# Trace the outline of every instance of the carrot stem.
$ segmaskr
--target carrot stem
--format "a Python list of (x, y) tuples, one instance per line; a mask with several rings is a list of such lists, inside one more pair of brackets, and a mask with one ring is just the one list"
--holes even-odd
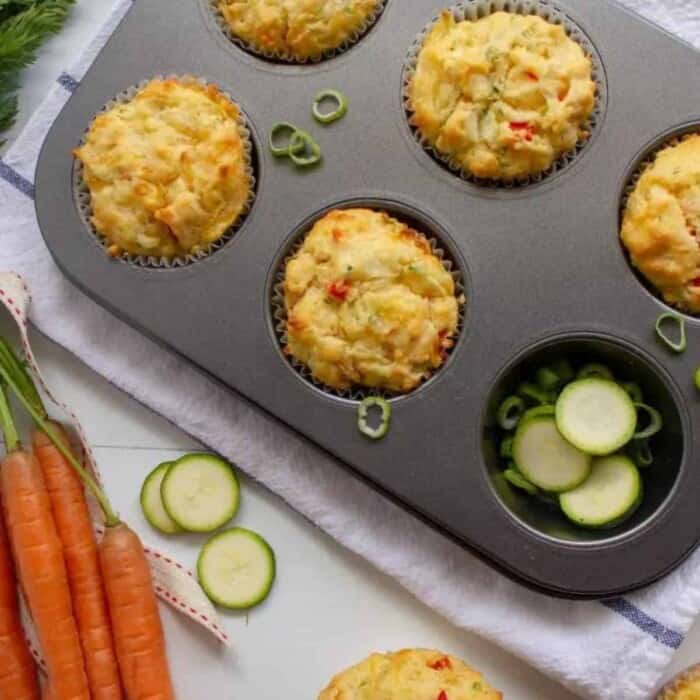
[(12, 416), (4, 383), (0, 382), (0, 422), (2, 426), (7, 453), (15, 451), (19, 445), (19, 437)]
[(44, 418), (48, 418), (47, 412), (35, 384), (26, 368), (25, 364), (21, 362), (5, 339), (0, 338), (0, 360), (14, 377), (17, 384), (25, 395), (35, 408)]
[(0, 361), (0, 376), (7, 384), (31, 416), (37, 425), (47, 436), (80, 477), (97, 500), (104, 514), (107, 527), (113, 527), (121, 522), (106, 495), (88, 472), (78, 461), (67, 446), (62, 442), (57, 434), (28, 398), (21, 391), (17, 383), (4, 364)]

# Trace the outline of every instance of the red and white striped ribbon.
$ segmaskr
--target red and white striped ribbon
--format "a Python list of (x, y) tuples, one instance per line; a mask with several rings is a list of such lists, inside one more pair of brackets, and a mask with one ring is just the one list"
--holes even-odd
[[(231, 643), (221, 624), (219, 616), (192, 573), (171, 557), (162, 552), (145, 545), (144, 550), (150, 564), (155, 590), (159, 598), (212, 633), (223, 644), (230, 647)], [(34, 356), (28, 337), (28, 310), (32, 299), (28, 287), (20, 276), (11, 272), (0, 272), (0, 303), (7, 309), (17, 326), (25, 358), (48, 400), (68, 419), (68, 427), (72, 429), (86, 465), (100, 484), (101, 480), (94, 456), (78, 418), (68, 406), (55, 396), (46, 384)], [(24, 614), (30, 646), (39, 666), (44, 667), (29, 618)], [(102, 533), (102, 522), (101, 513), (94, 500), (88, 495), (94, 520), (95, 530), (98, 536)]]

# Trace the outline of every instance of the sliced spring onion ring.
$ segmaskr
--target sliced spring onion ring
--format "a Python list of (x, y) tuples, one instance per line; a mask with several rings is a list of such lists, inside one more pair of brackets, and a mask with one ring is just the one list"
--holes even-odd
[[(349, 103), (347, 97), (339, 91), (334, 89), (327, 89), (318, 93), (314, 99), (312, 109), (313, 116), (319, 122), (323, 124), (328, 124), (336, 121), (342, 118), (347, 112)], [(332, 111), (328, 112), (321, 111), (321, 104), (325, 101), (331, 101), (337, 106)]]
[(514, 429), (517, 425), (525, 409), (524, 401), (518, 396), (509, 396), (500, 405), (497, 412), (497, 424), (504, 430), (509, 431)]
[(510, 467), (503, 472), (505, 478), (511, 485), (532, 495), (536, 495), (539, 491), (537, 487), (526, 479), (517, 469)]
[(641, 403), (643, 400), (643, 394), (640, 386), (635, 382), (627, 382), (621, 384), (622, 388), (628, 393), (634, 403)]
[(600, 363), (588, 363), (579, 370), (577, 377), (580, 379), (594, 377), (614, 381), (614, 376), (611, 370), (607, 366)]
[[(372, 439), (382, 439), (387, 433), (389, 428), (391, 415), (391, 407), (388, 401), (380, 397), (366, 397), (360, 404), (358, 408), (358, 429), (364, 435)], [(370, 408), (377, 406), (381, 412), (379, 425), (375, 428), (371, 427), (367, 421)]]
[(663, 426), (663, 420), (661, 415), (658, 410), (646, 404), (635, 401), (634, 405), (638, 413), (641, 412), (646, 413), (649, 417), (649, 422), (646, 427), (636, 432), (633, 436), (633, 440), (645, 440), (651, 437), (660, 431)]
[(543, 404), (538, 406), (528, 409), (522, 414), (521, 420), (526, 420), (540, 416), (554, 416), (556, 411), (555, 410), (555, 406), (551, 404)]
[(536, 380), (539, 387), (545, 391), (556, 390), (560, 385), (562, 380), (559, 374), (551, 367), (542, 367), (536, 371)]
[[(685, 325), (685, 319), (674, 313), (668, 312), (660, 315), (657, 320), (655, 325), (655, 329), (658, 336), (671, 350), (677, 353), (681, 353), (686, 350), (687, 344)], [(674, 340), (664, 331), (664, 326), (670, 323), (676, 324), (678, 331), (678, 339)]]
[(508, 459), (512, 458), (513, 442), (513, 436), (508, 436), (502, 440), (499, 452), (501, 457)]
[(634, 442), (633, 459), (638, 467), (649, 467), (653, 462), (653, 454), (647, 440), (642, 439)]
[[(293, 124), (286, 122), (279, 122), (274, 124), (270, 132), (269, 139), (269, 147), (274, 157), (287, 157), (291, 155), (291, 150), (293, 147), (292, 141), (294, 134), (298, 132), (298, 128)], [(303, 150), (304, 146), (302, 142), (294, 147), (299, 151)]]
[(302, 167), (309, 167), (315, 165), (320, 162), (322, 158), (322, 154), (320, 146), (310, 134), (302, 130), (296, 130), (292, 136), (289, 143), (289, 156), (296, 165)]
[(551, 402), (553, 398), (552, 392), (544, 391), (534, 384), (530, 382), (523, 382), (516, 388), (516, 394), (525, 399), (529, 399), (535, 403), (542, 404), (547, 404)]
[(698, 367), (695, 372), (694, 375), (694, 380), (695, 386), (699, 391), (700, 389), (700, 367)]

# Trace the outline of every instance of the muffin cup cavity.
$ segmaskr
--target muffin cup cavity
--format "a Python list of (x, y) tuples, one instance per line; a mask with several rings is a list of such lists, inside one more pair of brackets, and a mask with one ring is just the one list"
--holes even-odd
[[(674, 493), (684, 465), (687, 423), (682, 412), (682, 400), (673, 382), (655, 361), (630, 344), (606, 335), (581, 333), (551, 338), (529, 347), (515, 357), (498, 375), (489, 393), (481, 426), (482, 458), (493, 494), (510, 516), (538, 536), (574, 546), (595, 545), (632, 536), (663, 515)], [(515, 387), (536, 369), (564, 356), (580, 366), (593, 362), (599, 362), (609, 366), (618, 380), (638, 382), (647, 402), (658, 408), (664, 418), (664, 428), (652, 439), (654, 464), (640, 469), (643, 482), (643, 499), (637, 511), (620, 525), (609, 529), (586, 529), (577, 527), (568, 520), (557, 506), (543, 502), (512, 487), (502, 475), (507, 463), (499, 454), (499, 439), (504, 434), (496, 425), (496, 410), (505, 397), (513, 393)]]
[(465, 169), (448, 155), (440, 152), (421, 133), (414, 121), (415, 112), (410, 96), (410, 86), (417, 68), (418, 58), (423, 45), (439, 18), (435, 17), (416, 37), (407, 55), (402, 76), (402, 99), (406, 123), (413, 137), (428, 155), (440, 165), (463, 180), (479, 186), (500, 189), (517, 189), (538, 184), (557, 175), (566, 169), (585, 151), (596, 136), (607, 109), (607, 84), (603, 63), (595, 46), (583, 30), (563, 11), (547, 0), (463, 0), (449, 9), (456, 21), (477, 20), (501, 11), (523, 15), (535, 15), (553, 24), (563, 26), (568, 37), (580, 45), (591, 62), (591, 76), (596, 86), (595, 106), (584, 128), (588, 133), (588, 138), (579, 141), (573, 149), (563, 154), (546, 171), (526, 177), (511, 179), (493, 179), (477, 177)]
[(632, 263), (630, 255), (621, 238), (622, 225), (629, 199), (645, 171), (654, 163), (657, 156), (661, 151), (676, 146), (689, 137), (700, 136), (700, 121), (694, 121), (671, 129), (647, 144), (633, 160), (624, 183), (620, 196), (619, 215), (617, 234), (619, 246), (627, 264), (635, 277), (648, 293), (654, 297), (662, 304), (675, 313), (680, 314), (691, 320), (700, 320), (700, 315), (691, 313), (681, 308), (669, 304), (654, 286)]
[[(379, 396), (389, 400), (411, 395), (427, 387), (438, 374), (449, 364), (451, 357), (456, 350), (466, 322), (467, 309), (470, 302), (467, 277), (455, 247), (449, 242), (448, 235), (436, 222), (411, 207), (391, 201), (362, 199), (364, 200), (345, 201), (326, 207), (309, 218), (292, 233), (276, 258), (268, 287), (268, 312), (275, 343), (286, 364), (309, 385), (325, 394), (336, 398), (358, 402), (370, 396)], [(347, 390), (341, 390), (325, 385), (314, 378), (309, 367), (282, 351), (287, 344), (286, 328), (287, 318), (284, 295), (285, 270), (288, 263), (300, 249), (314, 224), (333, 209), (364, 208), (385, 212), (422, 233), (430, 245), (432, 251), (455, 282), (455, 297), (466, 298), (466, 302), (459, 304), (457, 329), (453, 337), (453, 345), (447, 352), (447, 357), (441, 366), (434, 370), (415, 388), (406, 392), (397, 392), (360, 386), (355, 386)]]
[(380, 18), (389, 0), (381, 0), (373, 12), (351, 36), (335, 49), (331, 49), (316, 57), (301, 58), (285, 52), (267, 51), (246, 41), (234, 33), (219, 8), (219, 0), (203, 0), (205, 8), (212, 16), (219, 29), (230, 42), (250, 54), (266, 61), (283, 65), (314, 65), (341, 55), (360, 41), (372, 28)]
[[(250, 191), (248, 199), (234, 224), (218, 239), (196, 253), (171, 258), (159, 256), (147, 256), (123, 252), (113, 258), (131, 266), (144, 269), (165, 270), (179, 269), (206, 259), (226, 246), (243, 225), (255, 201), (257, 189), (257, 153), (247, 118), (234, 98), (228, 93), (222, 90), (222, 95), (239, 107), (238, 127), (244, 146), (244, 156), (246, 172), (250, 180)], [(91, 237), (107, 254), (110, 243), (95, 227), (91, 220), (92, 212), (90, 191), (83, 177), (83, 163), (76, 157), (73, 162), (72, 180), (74, 197), (79, 214)], [(111, 109), (117, 105), (127, 103), (153, 79), (166, 79), (193, 80), (205, 86), (210, 82), (200, 77), (169, 75), (155, 75), (126, 89), (107, 102), (95, 117)], [(92, 125), (92, 120), (81, 138), (80, 145), (83, 144)]]

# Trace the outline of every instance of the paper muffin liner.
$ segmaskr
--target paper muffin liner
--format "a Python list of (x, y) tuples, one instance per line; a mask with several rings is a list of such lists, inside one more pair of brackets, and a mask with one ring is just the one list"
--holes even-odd
[(694, 136), (700, 136), (700, 122), (679, 128), (670, 133), (667, 137), (660, 140), (644, 153), (628, 177), (620, 199), (618, 229), (618, 239), (626, 260), (634, 274), (645, 288), (662, 303), (675, 312), (683, 314), (691, 318), (698, 318), (699, 314), (693, 314), (683, 307), (669, 303), (655, 287), (632, 262), (630, 254), (621, 237), (622, 225), (629, 200), (646, 170), (653, 165), (657, 156), (661, 151), (678, 145), (688, 138)]
[[(149, 256), (123, 252), (119, 255), (110, 257), (135, 267), (153, 269), (178, 269), (206, 259), (229, 243), (244, 222), (251, 209), (256, 196), (256, 176), (254, 164), (253, 141), (246, 117), (238, 106), (239, 111), (238, 120), (239, 133), (242, 139), (245, 169), (250, 181), (250, 190), (248, 198), (237, 218), (221, 237), (195, 253), (177, 257)], [(84, 165), (79, 159), (75, 158), (72, 172), (74, 197), (84, 223), (91, 233), (91, 237), (109, 256), (108, 248), (112, 243), (96, 229), (92, 221), (91, 195), (83, 174)], [(84, 144), (95, 118), (120, 104), (128, 103), (153, 79), (176, 79), (185, 82), (196, 82), (202, 85), (210, 84), (206, 79), (189, 75), (156, 75), (127, 88), (107, 102), (91, 121), (80, 141), (80, 146)], [(234, 104), (238, 105), (231, 95), (222, 90), (224, 97)]]
[(414, 123), (414, 111), (410, 95), (410, 86), (416, 71), (419, 55), (425, 41), (440, 17), (435, 17), (416, 37), (405, 62), (402, 80), (402, 96), (407, 123), (415, 139), (432, 158), (465, 181), (484, 187), (511, 189), (537, 184), (563, 171), (583, 152), (592, 141), (603, 119), (607, 106), (607, 86), (602, 61), (593, 43), (581, 28), (563, 11), (547, 0), (464, 0), (449, 8), (456, 21), (477, 20), (499, 11), (525, 15), (535, 15), (550, 23), (563, 26), (567, 36), (580, 45), (591, 62), (591, 76), (596, 86), (595, 105), (588, 120), (581, 128), (589, 135), (580, 140), (574, 148), (563, 154), (546, 170), (530, 176), (512, 179), (482, 178), (473, 175), (448, 155), (441, 152), (431, 144)]
[[(389, 399), (405, 396), (418, 391), (439, 372), (444, 368), (455, 349), (460, 336), (464, 328), (467, 303), (465, 279), (459, 264), (436, 237), (419, 232), (428, 242), (434, 255), (440, 260), (444, 268), (452, 277), (455, 287), (455, 296), (458, 301), (458, 316), (456, 329), (451, 338), (454, 344), (446, 352), (446, 358), (438, 368), (430, 370), (428, 375), (413, 389), (402, 392), (356, 385), (346, 390), (340, 390), (318, 381), (313, 375), (309, 367), (291, 355), (283, 352), (290, 367), (308, 383), (327, 394), (338, 398), (356, 401), (361, 401), (370, 396), (378, 396)], [(270, 310), (275, 336), (282, 350), (288, 344), (286, 331), (287, 317), (284, 295), (284, 283), (287, 264), (298, 252), (316, 222), (322, 218), (323, 214), (313, 220), (303, 232), (298, 235), (292, 243), (278, 266), (273, 279), (270, 300)], [(389, 215), (402, 222), (400, 215), (395, 216), (388, 210)], [(382, 211), (381, 206), (372, 209)]]
[(204, 0), (218, 27), (227, 39), (248, 53), (272, 62), (283, 64), (302, 65), (316, 64), (335, 57), (345, 52), (361, 40), (377, 22), (384, 10), (388, 0), (379, 0), (374, 11), (351, 36), (339, 46), (329, 50), (316, 57), (300, 58), (285, 52), (267, 51), (246, 41), (234, 33), (219, 8), (219, 0)]

